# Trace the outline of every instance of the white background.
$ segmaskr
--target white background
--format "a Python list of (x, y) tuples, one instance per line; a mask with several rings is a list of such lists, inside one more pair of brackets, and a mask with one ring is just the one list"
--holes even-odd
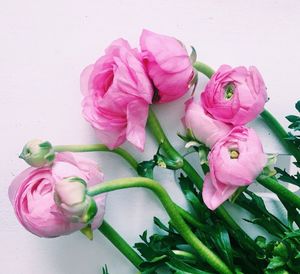
[[(24, 230), (16, 219), (7, 196), (7, 189), (14, 176), (27, 166), (17, 157), (23, 145), (27, 140), (38, 137), (47, 139), (54, 144), (82, 144), (95, 143), (93, 132), (81, 116), (79, 81), (80, 72), (87, 65), (95, 61), (112, 40), (121, 37), (129, 40), (132, 46), (137, 46), (142, 27), (158, 32), (175, 36), (188, 46), (193, 45), (197, 50), (199, 59), (215, 68), (224, 63), (234, 65), (256, 65), (264, 76), (270, 98), (267, 107), (286, 126), (284, 116), (292, 112), (294, 102), (299, 99), (300, 51), (300, 1), (232, 1), (168, 0), (146, 1), (133, 0), (127, 1), (34, 1), (0, 0), (0, 6), (0, 141), (0, 259), (1, 273), (14, 274), (89, 274), (100, 273), (101, 266), (107, 263), (111, 274), (137, 273), (136, 271), (101, 234), (96, 232), (95, 241), (89, 242), (79, 233), (55, 239), (40, 239)], [(106, 219), (132, 244), (138, 240), (138, 235), (146, 229), (152, 229), (152, 216), (164, 216), (159, 203), (149, 192), (138, 188), (111, 193), (108, 198)], [(183, 103), (189, 95), (175, 103), (160, 106), (156, 108), (163, 125), (178, 148), (182, 148), (182, 144), (176, 137), (176, 132), (180, 130), (179, 119), (183, 112)], [(125, 163), (114, 155), (95, 153), (89, 155), (99, 161), (108, 179), (135, 175)], [(171, 194), (180, 204), (183, 200), (173, 181), (172, 173), (163, 170), (157, 174), (162, 184), (168, 188)], [(267, 152), (282, 152), (281, 148), (257, 121), (254, 126), (258, 128)], [(133, 148), (128, 146), (139, 160), (150, 158), (157, 148), (148, 136), (145, 154), (140, 154)], [(200, 75), (199, 90), (208, 81)]]

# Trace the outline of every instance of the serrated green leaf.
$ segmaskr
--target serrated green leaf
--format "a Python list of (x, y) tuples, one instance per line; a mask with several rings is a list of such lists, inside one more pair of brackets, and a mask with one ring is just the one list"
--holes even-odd
[(243, 193), (237, 198), (236, 203), (241, 206), (254, 215), (254, 217), (252, 220), (244, 219), (244, 220), (261, 226), (271, 234), (281, 238), (288, 227), (280, 220), (266, 209), (263, 199), (258, 196), (252, 192), (246, 189), (245, 194)]
[(300, 187), (300, 174), (298, 173), (294, 176), (287, 173), (286, 171), (276, 167), (275, 170), (276, 170), (278, 175), (278, 179), (284, 182), (290, 183)]
[(171, 229), (165, 225), (156, 217), (154, 217), (154, 224), (160, 228), (160, 229), (170, 233), (174, 233), (174, 230)]
[(272, 257), (267, 267), (267, 269), (276, 269), (281, 267), (285, 265), (286, 263), (284, 259), (280, 257), (276, 256), (275, 256), (273, 257)]

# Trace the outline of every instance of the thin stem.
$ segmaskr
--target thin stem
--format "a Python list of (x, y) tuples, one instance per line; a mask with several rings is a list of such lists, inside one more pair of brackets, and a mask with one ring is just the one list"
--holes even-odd
[(103, 193), (126, 188), (141, 187), (147, 188), (154, 192), (161, 202), (169, 216), (174, 225), (176, 229), (186, 241), (189, 244), (194, 248), (201, 257), (217, 271), (220, 273), (232, 273), (226, 264), (215, 254), (201, 242), (191, 230), (184, 220), (178, 212), (173, 202), (167, 192), (160, 184), (153, 180), (147, 178), (139, 177), (133, 178), (127, 178), (119, 179), (108, 182), (102, 183), (89, 188), (88, 193), (91, 197)]
[[(183, 164), (182, 169), (200, 191), (202, 190), (203, 183), (203, 179), (201, 177), (197, 172), (176, 150), (170, 143), (163, 130), (154, 112), (150, 108), (148, 116), (148, 121), (147, 125), (156, 139), (158, 143), (165, 152), (171, 159), (179, 161), (181, 159)], [(261, 250), (257, 244), (251, 239), (247, 233), (243, 231), (240, 227), (228, 213), (224, 207), (220, 206), (216, 211), (217, 216), (225, 222), (230, 229), (230, 233), (238, 242), (242, 234), (244, 240), (243, 244), (247, 246), (250, 251), (254, 249), (261, 253)], [(238, 231), (239, 235), (234, 232)]]
[(107, 152), (111, 152), (117, 154), (127, 161), (136, 171), (138, 164), (138, 163), (133, 156), (124, 149), (121, 148), (117, 148), (112, 150), (108, 148), (108, 147), (102, 144), (93, 144), (91, 145), (62, 145), (54, 146), (54, 150), (57, 152), (63, 152), (67, 151), (72, 152), (91, 152), (96, 151)]
[(276, 194), (280, 197), (289, 202), (293, 205), (300, 209), (300, 197), (289, 190), (283, 186), (276, 180), (272, 178), (261, 175), (255, 179), (262, 185)]
[(209, 78), (211, 78), (215, 71), (212, 68), (205, 64), (201, 62), (197, 61), (198, 62), (195, 62), (193, 66), (194, 66), (195, 69), (205, 75)]
[(266, 109), (260, 114), (269, 128), (270, 128), (281, 143), (290, 154), (294, 156), (297, 161), (300, 162), (300, 152), (297, 148), (297, 147), (292, 144), (294, 143), (289, 142), (286, 138), (288, 137), (288, 133), (286, 131), (273, 115), (267, 110)]
[(140, 265), (140, 264), (144, 262), (144, 261), (134, 250), (114, 229), (105, 221), (104, 220), (102, 224), (99, 228), (99, 231), (120, 251), (137, 269), (141, 270)]
[(185, 221), (201, 231), (206, 231), (206, 226), (200, 222), (191, 214), (190, 213), (179, 206), (175, 204), (177, 210), (182, 217)]
[[(134, 169), (136, 172), (138, 163), (136, 160), (129, 152), (124, 149), (120, 148), (112, 150), (108, 149), (105, 145), (101, 144), (94, 144), (92, 145), (63, 145), (55, 146), (54, 149), (57, 152), (67, 152), (65, 151), (74, 152), (91, 152), (95, 151), (110, 152), (115, 153), (119, 155), (127, 161)], [(204, 225), (199, 222), (196, 218), (187, 211), (180, 207), (181, 206), (176, 205), (177, 210), (178, 210), (184, 219), (189, 223), (195, 227), (200, 229), (205, 230), (205, 229)]]

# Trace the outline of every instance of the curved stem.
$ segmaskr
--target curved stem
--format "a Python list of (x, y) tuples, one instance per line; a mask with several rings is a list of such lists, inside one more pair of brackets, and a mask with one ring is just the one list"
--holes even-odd
[[(148, 118), (148, 122), (147, 124), (152, 133), (161, 147), (170, 158), (179, 161), (177, 160), (181, 159), (183, 163), (182, 169), (200, 191), (202, 190), (203, 183), (203, 179), (201, 177), (197, 172), (176, 150), (170, 143), (165, 134), (154, 112), (150, 107)], [(262, 252), (258, 245), (251, 239), (247, 233), (243, 231), (240, 227), (228, 213), (224, 207), (220, 206), (215, 212), (219, 218), (223, 220), (230, 229), (229, 231), (232, 237), (233, 237), (239, 242), (241, 234), (245, 242), (241, 244), (248, 246), (247, 247), (251, 250), (255, 250), (258, 252)], [(236, 230), (239, 233), (235, 233)]]
[(191, 214), (190, 213), (179, 206), (175, 204), (176, 208), (178, 212), (186, 222), (190, 224), (196, 228), (197, 228), (202, 231), (206, 231), (206, 226), (200, 222)]
[(147, 188), (154, 192), (161, 202), (169, 216), (174, 225), (176, 229), (186, 241), (189, 244), (194, 248), (201, 257), (217, 271), (221, 273), (232, 273), (228, 267), (223, 261), (201, 242), (191, 230), (184, 220), (178, 212), (173, 202), (165, 189), (158, 183), (153, 180), (147, 178), (139, 177), (134, 178), (127, 178), (119, 179), (99, 184), (88, 189), (88, 195), (93, 196), (103, 193), (126, 188), (141, 187)]
[(62, 145), (54, 146), (54, 150), (57, 152), (67, 152), (65, 151), (74, 152), (91, 152), (95, 151), (110, 152), (117, 154), (127, 161), (136, 171), (138, 164), (138, 163), (133, 156), (124, 149), (120, 148), (112, 149), (113, 150), (110, 149), (106, 146), (102, 144), (94, 144), (90, 145)]
[[(92, 145), (64, 145), (54, 146), (54, 150), (57, 152), (91, 152), (95, 151), (110, 152), (115, 153), (119, 155), (124, 159), (133, 167), (136, 172), (138, 164), (138, 163), (135, 159), (129, 152), (124, 149), (120, 148), (112, 150), (108, 149), (105, 145), (101, 144), (94, 144)], [(184, 219), (189, 223), (195, 227), (200, 229), (205, 230), (205, 229), (204, 225), (199, 222), (196, 218), (187, 211), (180, 207), (181, 206), (176, 205), (177, 210), (178, 210)]]
[(262, 185), (276, 194), (280, 197), (289, 202), (293, 205), (300, 209), (300, 197), (289, 190), (283, 186), (274, 179), (269, 177), (263, 176), (265, 175), (260, 175), (256, 180)]
[(212, 76), (215, 72), (212, 68), (205, 64), (201, 62), (197, 61), (193, 65), (195, 69), (205, 75), (209, 78), (213, 77)]
[(105, 221), (104, 220), (101, 226), (100, 226), (98, 230), (118, 249), (137, 269), (141, 270), (140, 265), (140, 264), (144, 262), (144, 261), (134, 250), (114, 229)]
[(278, 139), (285, 148), (290, 154), (294, 156), (297, 161), (300, 162), (300, 151), (290, 142), (286, 139), (288, 137), (288, 133), (286, 131), (273, 115), (268, 111), (265, 109), (260, 115), (264, 120), (265, 122), (273, 132)]

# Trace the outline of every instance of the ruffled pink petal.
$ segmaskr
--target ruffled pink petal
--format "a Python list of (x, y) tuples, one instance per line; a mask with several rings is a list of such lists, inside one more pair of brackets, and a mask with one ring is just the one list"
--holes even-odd
[(209, 209), (214, 210), (218, 207), (229, 198), (236, 191), (237, 187), (228, 185), (225, 185), (219, 182), (218, 183), (218, 188), (216, 188), (212, 182), (211, 175), (209, 172), (204, 178), (204, 182), (202, 194), (203, 200), (206, 205)]
[(127, 117), (128, 121), (126, 135), (127, 140), (134, 145), (140, 150), (143, 151), (144, 149), (146, 134), (145, 129), (148, 116), (148, 108), (149, 108), (148, 104), (141, 100), (135, 100), (128, 104), (127, 111)]

